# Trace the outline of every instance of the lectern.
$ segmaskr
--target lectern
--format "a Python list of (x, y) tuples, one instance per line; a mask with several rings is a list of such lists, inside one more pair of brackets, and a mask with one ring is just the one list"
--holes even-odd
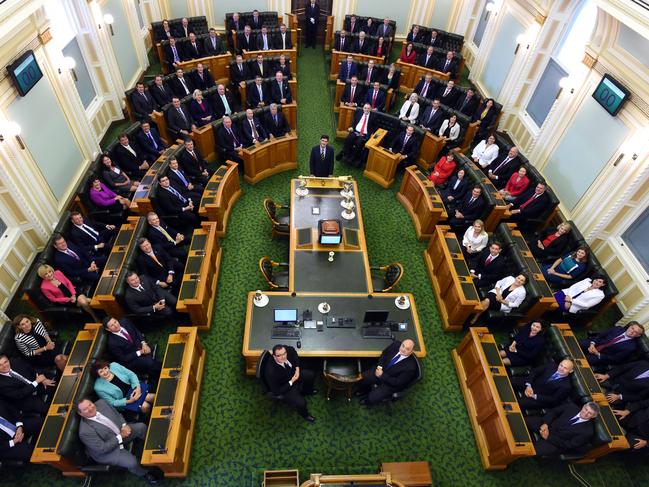
[(400, 161), (400, 154), (391, 152), (384, 148), (380, 145), (388, 132), (384, 129), (378, 129), (366, 143), (365, 147), (369, 152), (366, 168), (364, 172), (364, 176), (387, 189), (394, 183), (395, 177), (396, 169)]

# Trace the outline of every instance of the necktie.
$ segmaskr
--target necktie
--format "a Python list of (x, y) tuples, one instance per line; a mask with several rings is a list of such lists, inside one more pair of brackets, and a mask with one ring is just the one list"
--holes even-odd
[(278, 122), (277, 115), (274, 115), (273, 118), (275, 125), (278, 125)]
[(421, 95), (422, 97), (426, 97), (427, 92), (429, 84), (430, 83), (426, 82), (422, 90)]
[[(133, 343), (133, 340), (131, 336), (125, 328), (121, 328), (120, 331), (123, 337), (131, 343)], [(140, 290), (141, 286), (139, 286), (138, 290)]]
[(468, 206), (472, 205), (475, 200), (474, 196), (473, 198), (472, 196), (469, 201)]
[(444, 72), (446, 72), (448, 68), (450, 62), (451, 61), (447, 60), (444, 67)]
[(321, 148), (321, 160), (324, 161), (325, 157), (325, 149), (323, 148)]
[(187, 199), (180, 194), (176, 189), (171, 186), (169, 186), (168, 189), (169, 191), (182, 201), (182, 202), (184, 205), (187, 201)]
[(353, 86), (351, 87), (350, 102), (353, 102), (354, 100), (355, 91), (355, 87)]
[(341, 37), (340, 40), (340, 50), (342, 51), (344, 47), (345, 38)]
[(177, 109), (180, 114), (185, 122), (187, 122), (187, 119), (182, 109), (180, 107)]
[(10, 370), (9, 373), (9, 375), (13, 378), (21, 381), (27, 384), (33, 385), (31, 384), (33, 383), (19, 373), (12, 370)]
[(425, 66), (427, 66), (430, 58), (431, 57), (427, 55), (426, 57)]
[(523, 209), (531, 203), (531, 202), (539, 195), (535, 194), (522, 204), (520, 205), (519, 209), (521, 210)]
[(280, 81), (278, 84), (279, 85), (280, 95), (280, 99), (284, 99), (283, 92), (283, 85)]
[(143, 286), (141, 285), (136, 288), (138, 291), (139, 292), (143, 292), (144, 290)]
[(253, 119), (249, 121), (254, 140), (259, 140), (259, 135), (255, 127)]
[(499, 169), (507, 164), (510, 160), (510, 158), (508, 157), (506, 157), (501, 164), (499, 164), (493, 172), (494, 175)]
[(189, 90), (184, 79), (185, 78), (178, 78), (180, 81), (187, 95), (188, 93), (189, 95)]
[(577, 424), (577, 423), (580, 419), (579, 414), (577, 414), (570, 420), (570, 424), (573, 425)]
[(4, 418), (5, 417), (0, 416), (0, 429), (1, 429), (6, 432), (8, 436), (12, 438), (15, 436), (17, 429), (15, 425), (11, 422)]
[(462, 105), (461, 106), (460, 110), (463, 110), (467, 104), (469, 100), (469, 97), (467, 96), (464, 101)]
[(492, 262), (493, 258), (490, 254), (485, 261), (485, 265), (487, 266)]
[(363, 42), (364, 41), (360, 41), (359, 44), (359, 51), (362, 50)]
[(361, 128), (360, 134), (363, 135), (367, 134), (366, 133), (366, 130), (368, 117), (365, 113), (363, 116), (363, 122)]
[(163, 267), (163, 266), (160, 262), (156, 256), (152, 251), (150, 254), (148, 254), (155, 262), (157, 264), (161, 267)]
[(625, 334), (624, 333), (608, 341), (597, 346), (596, 347), (597, 351), (600, 352), (605, 349), (621, 341), (625, 338)]
[(239, 146), (239, 143), (236, 137), (231, 129), (228, 129), (228, 132), (233, 139), (235, 148)]
[(264, 35), (263, 38), (263, 50), (268, 50), (267, 36)]
[(375, 89), (373, 93), (371, 108), (375, 108), (375, 104), (377, 96), (377, 92)]
[(402, 355), (398, 354), (397, 355), (391, 359), (391, 360), (385, 368), (387, 369), (394, 365), (398, 362)]
[(178, 53), (175, 46), (172, 46), (172, 49), (174, 62), (179, 62), (180, 60), (178, 54)]
[(259, 64), (258, 62), (258, 65), (260, 72), (263, 78), (263, 63)]
[(80, 260), (78, 256), (75, 252), (68, 248), (65, 253), (70, 256), (76, 259), (76, 260)]
[(154, 227), (158, 230), (164, 235), (169, 242), (174, 242), (175, 244), (175, 241), (169, 234), (162, 226), (157, 226), (159, 227)]
[(263, 101), (263, 91), (261, 85), (257, 85), (258, 93), (259, 93), (259, 97), (260, 101)]
[(366, 82), (370, 82), (371, 76), (371, 71), (373, 70), (369, 69), (368, 70), (366, 80)]
[(285, 34), (281, 34), (282, 38), (282, 49), (285, 50), (286, 48), (286, 43)]
[(196, 161), (197, 159), (197, 157), (194, 151), (189, 151), (189, 153), (193, 159), (194, 158)]
[(145, 99), (146, 101), (147, 99), (146, 94), (143, 92), (141, 94)]
[(226, 115), (230, 115), (231, 114), (231, 110), (229, 104), (225, 95), (221, 95), (221, 99), (225, 109), (225, 113)]
[[(120, 434), (120, 430), (116, 424), (107, 417), (103, 415), (99, 412), (97, 412), (95, 418), (93, 419), (101, 424), (102, 424), (111, 430), (115, 435), (119, 435)], [(120, 445), (121, 449), (122, 448), (124, 447)]]
[(175, 174), (177, 174), (183, 183), (186, 188), (189, 184), (185, 177), (184, 176), (181, 170), (174, 170)]
[(148, 137), (151, 141), (154, 147), (154, 149), (158, 150), (158, 146), (157, 144), (152, 136), (152, 133), (149, 131), (147, 134)]
[(433, 108), (430, 112), (427, 125), (431, 123), (430, 122), (435, 114), (437, 110), (438, 109)]
[(551, 375), (547, 382), (551, 382), (556, 380), (562, 377), (561, 376), (558, 372), (554, 372), (552, 376)]
[(84, 224), (79, 228), (83, 231), (96, 241), (98, 240), (98, 232), (97, 232), (86, 224)]
[(403, 152), (407, 143), (409, 139), (409, 136), (407, 135), (405, 135), (404, 140), (402, 147), (401, 152)]
[(444, 93), (443, 97), (445, 97), (449, 94), (450, 90), (451, 89), (447, 88)]

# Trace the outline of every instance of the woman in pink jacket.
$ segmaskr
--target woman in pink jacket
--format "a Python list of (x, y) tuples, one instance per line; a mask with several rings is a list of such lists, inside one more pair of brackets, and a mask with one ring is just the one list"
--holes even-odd
[(90, 300), (85, 295), (81, 294), (77, 295), (76, 289), (70, 280), (59, 270), (54, 270), (50, 265), (41, 265), (38, 269), (38, 274), (42, 280), (40, 288), (44, 296), (53, 303), (62, 305), (71, 304), (75, 304), (89, 314), (93, 318), (94, 322), (101, 322), (90, 306)]
[(452, 175), (456, 168), (456, 164), (453, 152), (449, 152), (446, 156), (442, 156), (439, 161), (435, 165), (433, 171), (429, 176), (428, 179), (432, 181), (435, 185), (441, 185), (445, 183)]
[(512, 201), (522, 194), (528, 186), (530, 182), (526, 175), (527, 169), (523, 166), (521, 166), (518, 171), (512, 175), (506, 184), (505, 188), (499, 191), (506, 201)]

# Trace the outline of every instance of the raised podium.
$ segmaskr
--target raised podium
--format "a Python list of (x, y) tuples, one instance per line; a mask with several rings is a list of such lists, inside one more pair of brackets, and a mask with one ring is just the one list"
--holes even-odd
[(244, 162), (244, 178), (247, 183), (254, 184), (268, 177), (281, 172), (297, 169), (297, 135), (293, 131), (282, 137), (269, 139), (265, 142), (243, 149), (242, 155)]
[(434, 183), (427, 178), (414, 164), (406, 168), (400, 189), (396, 197), (408, 212), (414, 224), (417, 237), (420, 240), (429, 239), (434, 233), (437, 222), (441, 220), (446, 220), (448, 216), (440, 196), (435, 187)]
[(200, 216), (210, 222), (216, 222), (216, 234), (219, 237), (223, 237), (226, 232), (228, 219), (233, 206), (240, 196), (242, 192), (240, 186), (238, 164), (231, 161), (226, 161), (226, 163), (220, 166), (212, 176), (206, 186), (201, 199), (198, 212)]
[(393, 153), (381, 146), (381, 144), (387, 135), (386, 129), (377, 129), (364, 146), (369, 152), (366, 167), (363, 175), (386, 189), (392, 186), (394, 182), (396, 170), (401, 158), (399, 153)]

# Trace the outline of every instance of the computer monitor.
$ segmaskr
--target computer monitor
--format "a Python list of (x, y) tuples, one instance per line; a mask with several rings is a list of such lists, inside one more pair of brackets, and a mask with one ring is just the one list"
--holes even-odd
[(342, 234), (341, 230), (342, 226), (340, 220), (320, 220), (318, 223), (318, 240), (320, 245), (339, 245), (342, 240)]
[(322, 245), (336, 245), (340, 244), (342, 239), (342, 235), (320, 235), (319, 243)]
[(274, 309), (274, 321), (277, 323), (293, 323), (297, 322), (297, 309)]
[(363, 323), (372, 323), (376, 322), (381, 323), (386, 322), (390, 311), (380, 310), (369, 310), (365, 312)]

